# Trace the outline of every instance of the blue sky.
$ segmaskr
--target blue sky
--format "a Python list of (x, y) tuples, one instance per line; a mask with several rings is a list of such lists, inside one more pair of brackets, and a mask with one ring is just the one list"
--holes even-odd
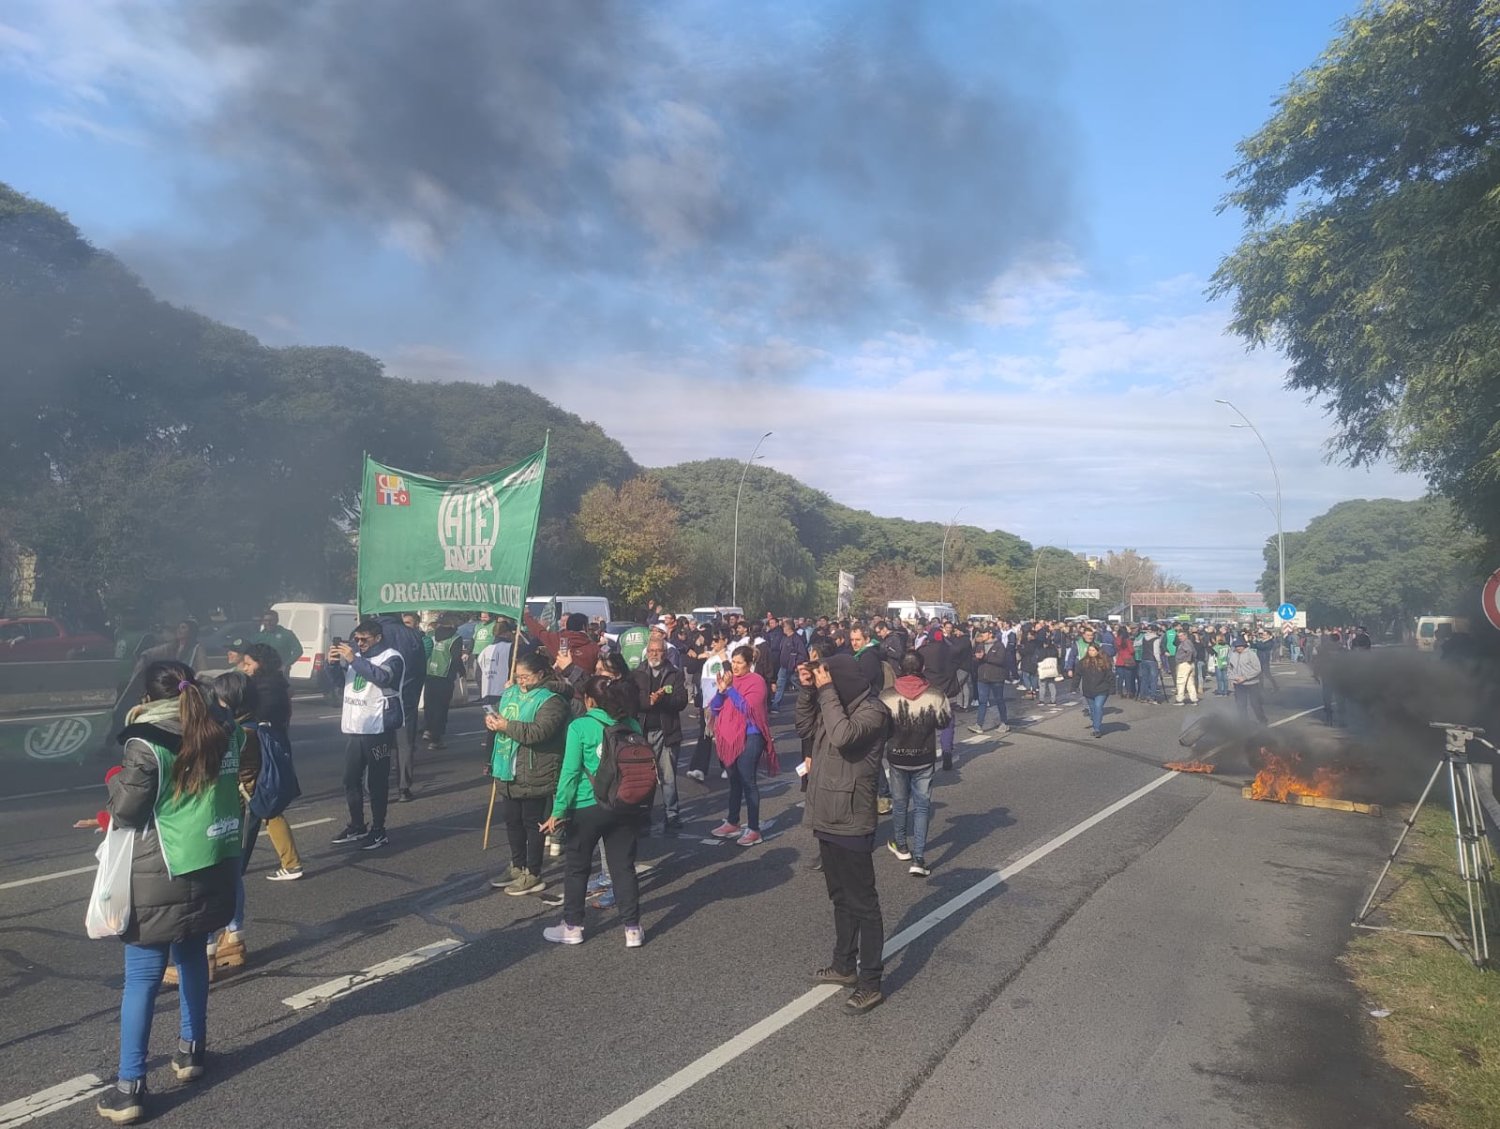
[(1418, 496), (1422, 482), (1388, 468), (1352, 471), (1323, 461), (1329, 426), (1320, 408), (1280, 389), (1282, 363), (1223, 334), (1228, 308), (1203, 296), (1209, 275), (1240, 234), (1237, 215), (1214, 215), (1238, 141), (1264, 121), (1278, 92), (1324, 48), (1354, 4), (1334, 2), (942, 4), (684, 2), (628, 8), (577, 0), (552, 5), (249, 0), (210, 6), (119, 0), (14, 0), (0, 11), (0, 149), (6, 181), (66, 211), (88, 236), (132, 264), (158, 292), (278, 343), (340, 343), (371, 350), (400, 376), (520, 381), (606, 428), (648, 466), (711, 456), (742, 457), (768, 427), (767, 461), (851, 504), (902, 517), (969, 522), (1084, 551), (1138, 547), (1198, 588), (1253, 588), (1271, 518), (1249, 491), (1273, 489), (1263, 451), (1215, 398), (1231, 399), (1259, 423), (1279, 461), (1289, 530), (1347, 497)]

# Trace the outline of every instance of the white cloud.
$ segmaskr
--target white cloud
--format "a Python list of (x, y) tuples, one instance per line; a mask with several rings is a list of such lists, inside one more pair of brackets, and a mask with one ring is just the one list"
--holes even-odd
[(1285, 526), (1296, 530), (1340, 500), (1357, 497), (1416, 497), (1425, 491), (1420, 479), (1383, 466), (1366, 472), (1324, 462), (1331, 427), (1321, 410), (1281, 387), (1283, 363), (1274, 353), (1249, 353), (1223, 330), (1227, 309), (1204, 306), (1195, 285), (1175, 314), (1157, 309), (1140, 318), (1125, 311), (1138, 302), (1073, 291), (1036, 316), (1043, 343), (1029, 353), (963, 348), (911, 329), (882, 335), (841, 356), (825, 356), (816, 379), (775, 390), (721, 380), (707, 362), (622, 357), (551, 370), (541, 379), (445, 352), (439, 358), (392, 357), (396, 374), (519, 380), (601, 426), (648, 466), (712, 457), (743, 458), (768, 428), (767, 463), (849, 504), (881, 514), (942, 521), (963, 504), (965, 522), (1013, 531), (1031, 541), (1095, 550), (1139, 547), (1198, 588), (1252, 589), (1261, 571), (1260, 545), (1275, 531), (1254, 490), (1272, 497), (1272, 475), (1260, 445), (1215, 398), (1230, 399), (1258, 423), (1281, 469)]

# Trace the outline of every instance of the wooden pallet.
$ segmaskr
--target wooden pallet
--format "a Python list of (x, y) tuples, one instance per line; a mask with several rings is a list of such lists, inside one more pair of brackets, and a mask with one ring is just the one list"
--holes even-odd
[[(1381, 816), (1383, 812), (1380, 805), (1327, 797), (1300, 795), (1289, 795), (1284, 802), (1290, 805), (1360, 813)], [(1242, 796), (1247, 799), (1257, 799), (1252, 794), (1252, 788), (1248, 786), (1242, 788)], [(1269, 799), (1263, 802), (1277, 802)]]

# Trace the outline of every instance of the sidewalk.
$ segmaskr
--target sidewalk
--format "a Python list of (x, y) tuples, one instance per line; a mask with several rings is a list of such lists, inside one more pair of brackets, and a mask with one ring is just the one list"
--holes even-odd
[(1369, 1017), (1336, 961), (1351, 935), (1349, 923), (1398, 831), (1397, 820), (1245, 801), (1235, 780), (1214, 779), (1170, 784), (1203, 789), (1207, 797), (1152, 850), (1101, 888), (1021, 971), (939, 1062), (894, 1124), (904, 1129), (999, 1124), (1011, 1129), (1156, 1129), (1171, 1125), (1197, 1129), (1312, 1129), (1408, 1127), (1405, 1080), (1370, 1057)]

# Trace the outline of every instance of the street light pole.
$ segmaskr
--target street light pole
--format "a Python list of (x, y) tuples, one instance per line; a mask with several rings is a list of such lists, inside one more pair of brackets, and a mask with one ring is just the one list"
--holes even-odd
[(1216, 402), (1227, 406), (1244, 421), (1243, 425), (1230, 425), (1248, 427), (1260, 442), (1266, 454), (1272, 470), (1276, 500), (1274, 510), (1277, 531), (1278, 553), (1278, 586), (1279, 604), (1286, 604), (1285, 577), (1285, 560), (1284, 537), (1282, 514), (1282, 496), (1279, 472), (1269, 447), (1258, 429), (1242, 411), (1226, 399), (1216, 399)]
[(945, 566), (946, 544), (949, 536), (960, 514), (965, 507), (961, 506), (955, 513), (946, 527), (940, 552), (940, 602), (945, 602)]
[(732, 561), (732, 582), (731, 603), (738, 608), (737, 593), (738, 524), (739, 520), (740, 503), (748, 470), (757, 457), (761, 446), (774, 433), (769, 431), (761, 436), (745, 463), (737, 493), (734, 516), (733, 552)]

